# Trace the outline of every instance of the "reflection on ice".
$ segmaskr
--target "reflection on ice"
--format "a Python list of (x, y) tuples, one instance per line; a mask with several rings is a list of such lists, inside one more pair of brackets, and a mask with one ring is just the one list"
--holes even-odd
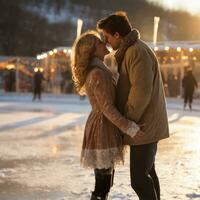
[(173, 114), (168, 116), (168, 122), (171, 123), (172, 123), (178, 120), (180, 116), (179, 113), (175, 113)]
[(54, 155), (57, 154), (58, 150), (58, 147), (56, 145), (52, 147), (52, 152)]

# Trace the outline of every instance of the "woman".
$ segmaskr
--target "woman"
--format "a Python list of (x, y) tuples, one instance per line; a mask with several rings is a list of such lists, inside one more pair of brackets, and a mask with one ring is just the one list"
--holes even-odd
[(122, 137), (119, 132), (118, 129), (132, 137), (140, 137), (144, 134), (140, 131), (140, 127), (133, 122), (123, 117), (115, 107), (115, 87), (116, 83), (110, 70), (103, 64), (104, 56), (109, 53), (105, 45), (101, 40), (97, 32), (91, 31), (83, 34), (74, 45), (74, 56), (72, 66), (73, 79), (77, 90), (79, 94), (87, 94), (92, 108), (92, 110), (89, 116), (85, 127), (81, 158), (81, 164), (87, 168), (93, 168), (95, 173), (95, 188), (92, 194), (91, 200), (106, 200), (113, 181), (114, 171), (115, 164), (123, 163), (123, 149)]

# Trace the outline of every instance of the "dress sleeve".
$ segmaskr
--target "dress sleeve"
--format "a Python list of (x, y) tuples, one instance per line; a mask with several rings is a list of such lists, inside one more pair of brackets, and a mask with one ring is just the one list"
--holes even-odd
[(121, 114), (116, 108), (114, 104), (113, 100), (111, 97), (111, 92), (110, 81), (103, 70), (99, 69), (94, 69), (90, 77), (90, 86), (92, 90), (95, 97), (96, 101), (99, 106), (105, 117), (109, 120), (123, 132), (128, 135), (132, 137), (134, 137), (136, 133), (140, 130), (139, 126), (134, 122), (127, 119), (123, 116)]

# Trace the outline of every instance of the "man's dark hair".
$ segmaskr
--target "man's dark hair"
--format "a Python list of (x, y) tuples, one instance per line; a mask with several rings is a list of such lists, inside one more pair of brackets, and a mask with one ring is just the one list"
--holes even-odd
[(102, 19), (97, 22), (97, 29), (104, 30), (110, 34), (113, 35), (117, 32), (119, 33), (119, 35), (123, 37), (128, 34), (131, 30), (131, 28), (132, 28), (128, 18), (126, 12), (119, 11), (107, 17)]

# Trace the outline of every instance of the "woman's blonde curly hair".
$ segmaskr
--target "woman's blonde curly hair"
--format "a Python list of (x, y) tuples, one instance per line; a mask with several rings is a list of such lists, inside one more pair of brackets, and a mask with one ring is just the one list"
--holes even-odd
[(77, 92), (82, 95), (85, 94), (85, 88), (84, 86), (86, 79), (88, 73), (91, 69), (90, 63), (94, 55), (95, 50), (95, 46), (96, 40), (100, 38), (98, 32), (94, 31), (87, 31), (78, 38), (75, 42), (73, 46), (72, 55), (72, 61), (71, 65), (72, 71), (72, 76), (75, 86)]

